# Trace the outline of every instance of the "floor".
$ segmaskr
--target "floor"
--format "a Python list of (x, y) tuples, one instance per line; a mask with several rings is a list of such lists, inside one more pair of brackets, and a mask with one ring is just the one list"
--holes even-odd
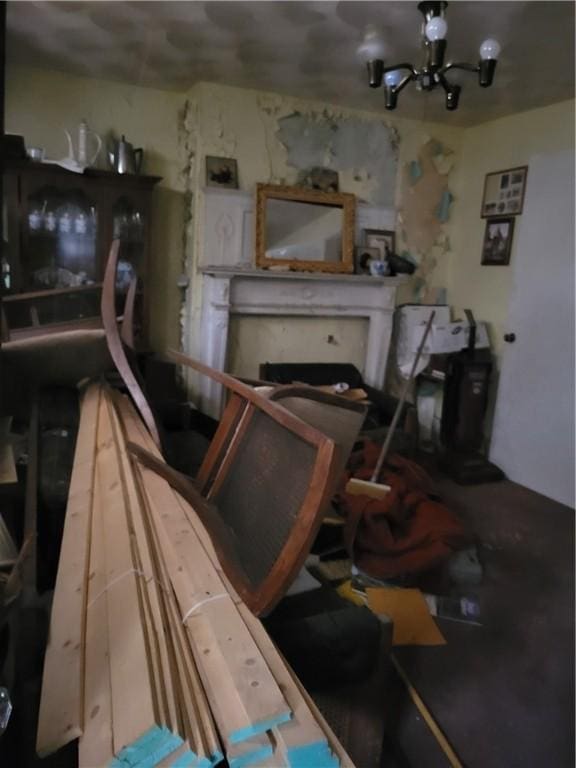
[[(574, 510), (510, 482), (463, 487), (443, 478), (437, 484), (445, 500), (458, 512), (478, 538), (480, 556), (485, 569), (482, 585), (467, 590), (481, 598), (482, 627), (439, 620), (448, 645), (434, 648), (399, 648), (394, 652), (463, 763), (467, 768), (561, 768), (574, 766)], [(383, 766), (441, 767), (449, 763), (406, 693), (404, 687), (390, 670), (385, 710), (386, 732)]]

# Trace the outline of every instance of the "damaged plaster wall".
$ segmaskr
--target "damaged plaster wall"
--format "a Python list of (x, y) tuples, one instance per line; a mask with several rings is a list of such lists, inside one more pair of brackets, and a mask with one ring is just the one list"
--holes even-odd
[[(457, 161), (462, 133), (461, 129), (399, 118), (386, 114), (347, 109), (314, 101), (302, 100), (270, 93), (201, 82), (188, 95), (188, 101), (194, 105), (195, 163), (193, 178), (192, 232), (187, 245), (189, 288), (182, 323), (184, 346), (192, 355), (197, 354), (203, 281), (196, 269), (203, 245), (202, 218), (205, 156), (234, 157), (238, 162), (239, 187), (253, 193), (256, 183), (295, 184), (301, 175), (313, 166), (323, 166), (339, 171), (340, 190), (355, 194), (359, 202), (385, 207), (395, 207), (399, 215), (397, 227), (398, 250), (418, 264), (415, 276), (400, 293), (401, 301), (416, 301), (436, 295), (433, 289), (445, 287), (444, 260), (450, 246), (450, 172)], [(325, 333), (319, 333), (316, 322), (313, 337), (333, 346), (327, 352), (332, 356), (337, 343), (355, 337), (353, 328), (342, 329), (340, 340), (329, 319), (325, 319)], [(266, 322), (271, 324), (269, 337), (286, 340), (291, 345), (289, 321), (270, 317)], [(403, 181), (415, 161), (421, 165), (421, 179), (410, 188)], [(409, 235), (412, 225), (429, 234), (415, 244)], [(260, 359), (267, 354), (260, 347), (262, 338), (255, 336), (253, 354)], [(343, 360), (349, 352), (349, 343), (341, 343), (339, 350)], [(426, 222), (420, 223), (418, 213), (421, 209)], [(319, 360), (326, 350), (317, 348)], [(252, 337), (239, 331), (245, 341)]]

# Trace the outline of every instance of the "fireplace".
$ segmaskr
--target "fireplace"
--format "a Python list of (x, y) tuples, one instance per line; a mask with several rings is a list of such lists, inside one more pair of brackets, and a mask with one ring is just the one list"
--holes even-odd
[[(230, 321), (232, 315), (299, 317), (334, 317), (365, 318), (367, 322), (366, 352), (363, 368), (365, 382), (377, 388), (383, 387), (390, 342), (396, 290), (405, 278), (380, 278), (371, 276), (286, 272), (220, 267), (206, 267), (201, 270), (204, 276), (199, 349), (201, 361), (223, 372), (226, 368)], [(203, 377), (199, 382), (201, 411), (219, 419), (222, 405), (222, 390), (218, 383)]]

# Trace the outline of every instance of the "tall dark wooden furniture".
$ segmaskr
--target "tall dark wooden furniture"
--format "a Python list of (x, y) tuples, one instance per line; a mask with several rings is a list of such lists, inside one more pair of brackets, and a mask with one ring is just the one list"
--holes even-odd
[(160, 177), (132, 175), (88, 169), (82, 174), (76, 174), (54, 165), (31, 162), (17, 162), (4, 168), (5, 218), (6, 227), (1, 255), (1, 273), (4, 337), (15, 339), (68, 328), (89, 327), (99, 324), (100, 292), (110, 243), (115, 237), (122, 241), (121, 259), (118, 266), (116, 285), (118, 311), (122, 311), (125, 296), (132, 279), (137, 275), (143, 288), (137, 302), (138, 312), (146, 325), (146, 280), (150, 255), (150, 229), (152, 190)]

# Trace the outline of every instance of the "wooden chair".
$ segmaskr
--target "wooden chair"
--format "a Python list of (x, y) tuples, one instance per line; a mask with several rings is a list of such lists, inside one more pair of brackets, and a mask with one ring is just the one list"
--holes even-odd
[(195, 482), (135, 446), (130, 448), (143, 461), (161, 474), (193, 505), (207, 528), (226, 574), (239, 595), (256, 615), (267, 614), (281, 598), (303, 564), (334, 490), (340, 462), (335, 442), (279, 404), (231, 376), (214, 370), (179, 353), (171, 352), (168, 357), (174, 362), (191, 367), (223, 384), (231, 392), (228, 405)]

